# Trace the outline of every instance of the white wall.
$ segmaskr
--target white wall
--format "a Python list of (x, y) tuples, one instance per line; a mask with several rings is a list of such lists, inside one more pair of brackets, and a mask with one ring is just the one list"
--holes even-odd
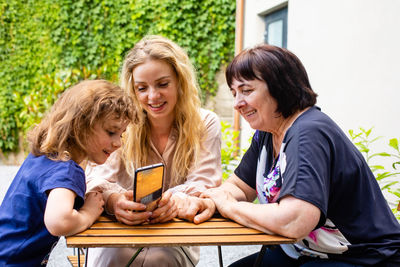
[[(269, 0), (246, 0), (245, 4), (244, 47), (252, 46), (263, 41), (264, 23), (261, 16), (278, 6), (288, 3), (288, 48), (298, 56), (305, 66), (309, 76), (312, 87), (319, 95), (317, 103), (347, 134), (349, 129), (357, 130), (359, 126), (366, 128), (374, 127), (375, 136), (384, 136), (377, 148), (379, 151), (388, 150), (386, 143), (389, 138), (400, 138), (400, 0), (291, 0), (287, 1)], [(248, 125), (242, 118), (242, 144), (248, 139), (249, 129)]]

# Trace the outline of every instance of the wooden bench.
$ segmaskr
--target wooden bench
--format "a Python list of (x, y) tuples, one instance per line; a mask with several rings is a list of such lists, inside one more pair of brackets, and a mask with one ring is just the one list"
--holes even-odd
[(85, 256), (82, 253), (80, 256), (80, 266), (78, 266), (78, 257), (77, 255), (73, 255), (67, 256), (69, 262), (71, 263), (72, 267), (83, 267), (84, 265)]

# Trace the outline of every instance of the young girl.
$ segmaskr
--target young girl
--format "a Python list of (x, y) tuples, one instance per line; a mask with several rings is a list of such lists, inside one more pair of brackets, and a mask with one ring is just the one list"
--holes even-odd
[(133, 114), (131, 100), (125, 94), (121, 88), (109, 82), (102, 80), (82, 81), (68, 90), (58, 99), (45, 119), (30, 132), (28, 139), (31, 145), (31, 152), (22, 165), (7, 192), (0, 208), (0, 266), (36, 266), (45, 265), (52, 247), (58, 240), (58, 236), (68, 236), (82, 231), (89, 227), (102, 212), (104, 203), (101, 194), (96, 192), (88, 193), (85, 198), (86, 187), (84, 170), (78, 165), (86, 159), (102, 165), (114, 150), (121, 146), (120, 138)]

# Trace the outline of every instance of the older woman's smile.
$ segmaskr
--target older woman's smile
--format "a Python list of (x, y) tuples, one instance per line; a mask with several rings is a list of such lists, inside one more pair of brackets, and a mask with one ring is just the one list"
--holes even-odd
[(242, 111), (242, 115), (246, 117), (249, 117), (257, 112), (257, 110), (251, 110), (253, 111), (243, 112)]

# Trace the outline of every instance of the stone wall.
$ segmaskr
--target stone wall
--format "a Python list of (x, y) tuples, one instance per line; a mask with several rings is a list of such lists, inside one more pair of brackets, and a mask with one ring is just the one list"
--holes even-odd
[(229, 89), (226, 82), (225, 75), (225, 67), (217, 75), (216, 79), (219, 85), (219, 89), (215, 97), (210, 98), (206, 103), (205, 108), (209, 109), (215, 112), (219, 116), (221, 120), (225, 121), (233, 125), (233, 118), (234, 114), (233, 103), (233, 98)]

